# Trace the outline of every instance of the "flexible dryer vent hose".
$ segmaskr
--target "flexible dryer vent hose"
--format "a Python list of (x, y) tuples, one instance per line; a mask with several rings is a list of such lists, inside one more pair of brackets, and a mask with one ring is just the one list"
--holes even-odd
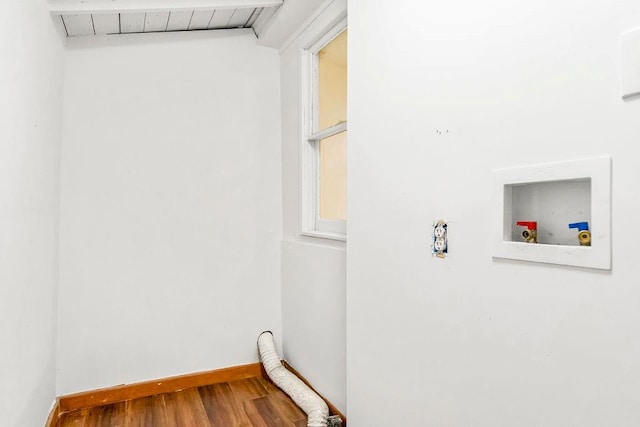
[(290, 396), (295, 403), (307, 414), (308, 420), (307, 427), (326, 427), (329, 410), (326, 402), (296, 376), (285, 368), (282, 364), (275, 350), (273, 335), (269, 330), (261, 333), (258, 339), (258, 347), (262, 363), (270, 379), (281, 389)]

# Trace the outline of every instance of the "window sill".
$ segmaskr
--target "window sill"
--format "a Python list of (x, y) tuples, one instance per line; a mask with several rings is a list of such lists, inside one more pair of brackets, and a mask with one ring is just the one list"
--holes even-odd
[(346, 236), (345, 234), (330, 232), (321, 231), (313, 230), (305, 231), (300, 232), (301, 237), (302, 236), (326, 239), (339, 241), (346, 242)]

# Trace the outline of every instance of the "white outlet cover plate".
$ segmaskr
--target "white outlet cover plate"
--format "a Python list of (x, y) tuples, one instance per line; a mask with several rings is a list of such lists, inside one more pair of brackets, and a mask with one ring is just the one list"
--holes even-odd
[(631, 97), (640, 96), (640, 28), (624, 33), (620, 36), (620, 54), (621, 80), (622, 98), (626, 99)]
[[(608, 270), (611, 270), (611, 158), (607, 156), (594, 158), (507, 168), (493, 171), (493, 216), (495, 220), (493, 240), (493, 257)], [(570, 180), (591, 178), (591, 202), (592, 246), (573, 246), (524, 243), (504, 240), (511, 233), (510, 212), (505, 212), (505, 197), (509, 199), (509, 194), (505, 194), (505, 187), (514, 184)]]

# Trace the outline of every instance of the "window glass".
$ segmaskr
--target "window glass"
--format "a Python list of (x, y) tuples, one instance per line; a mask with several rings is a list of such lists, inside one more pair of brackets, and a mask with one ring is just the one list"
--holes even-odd
[(346, 161), (347, 155), (346, 150), (347, 136), (347, 132), (345, 131), (320, 141), (320, 219), (337, 220), (346, 220), (346, 199), (347, 183), (346, 174), (347, 166)]
[(338, 123), (347, 121), (347, 30), (346, 29), (318, 52), (318, 121), (316, 131), (328, 128)]

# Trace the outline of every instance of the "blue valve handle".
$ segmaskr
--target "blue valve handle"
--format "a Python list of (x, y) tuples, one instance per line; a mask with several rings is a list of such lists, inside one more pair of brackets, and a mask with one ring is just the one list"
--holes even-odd
[(576, 223), (572, 223), (568, 225), (570, 229), (578, 228), (578, 231), (589, 231), (589, 227), (588, 222), (578, 222)]

